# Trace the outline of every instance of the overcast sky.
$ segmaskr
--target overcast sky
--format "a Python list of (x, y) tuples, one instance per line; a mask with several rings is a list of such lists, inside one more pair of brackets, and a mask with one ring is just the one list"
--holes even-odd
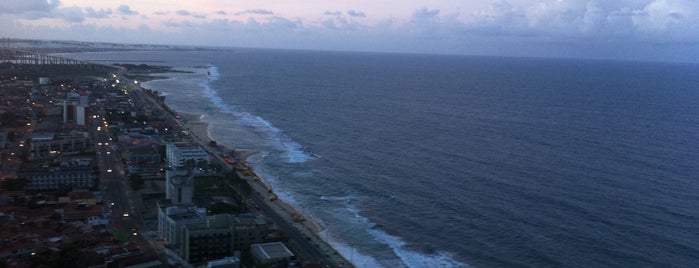
[(304, 1), (282, 0), (30, 0), (1, 0), (0, 5), (0, 37), (179, 45), (373, 51), (512, 56), (600, 58), (699, 62), (699, 0), (443, 0), (439, 1), (417, 0), (312, 0)]

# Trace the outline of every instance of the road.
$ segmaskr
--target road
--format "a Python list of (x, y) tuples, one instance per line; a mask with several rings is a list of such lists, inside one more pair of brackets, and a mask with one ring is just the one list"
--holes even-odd
[[(268, 200), (266, 195), (260, 194), (260, 191), (254, 191), (248, 197), (258, 204), (262, 214), (275, 223), (278, 228), (284, 231), (289, 237), (288, 246), (300, 257), (307, 263), (321, 263), (326, 267), (353, 267), (333, 250), (329, 246), (325, 247), (318, 246), (323, 242), (317, 235), (313, 234), (308, 235), (300, 229), (305, 228), (298, 223), (292, 220), (289, 214), (273, 208), (270, 206), (277, 206)], [(138, 107), (140, 105), (145, 105), (156, 109), (160, 109), (162, 113), (168, 115), (166, 120), (181, 127), (186, 126), (182, 121), (163, 109), (162, 104), (155, 101), (144, 92), (140, 86), (133, 86), (129, 92)], [(123, 180), (119, 184), (114, 178), (123, 173), (123, 169), (120, 162), (113, 153), (105, 159), (107, 168), (112, 168), (112, 172), (107, 174), (106, 186), (121, 190), (125, 185)], [(196, 142), (212, 155), (214, 160), (228, 171), (233, 171), (233, 168), (222, 159), (219, 151), (215, 148), (208, 146), (208, 137), (199, 137), (193, 136), (194, 141)], [(126, 204), (123, 206), (117, 206), (117, 211), (129, 211), (129, 213), (137, 214), (130, 205)], [(132, 81), (126, 78), (122, 75), (118, 75), (120, 80), (129, 85), (134, 85)], [(246, 178), (249, 184), (254, 187), (254, 181), (250, 178)], [(97, 135), (101, 137), (102, 133)], [(118, 196), (114, 198), (122, 198)]]
[[(109, 127), (104, 118), (104, 112), (100, 111), (90, 120), (90, 124), (94, 131), (94, 142), (97, 162), (100, 178), (99, 182), (103, 201), (103, 206), (112, 226), (117, 229), (128, 233), (130, 240), (136, 244), (146, 256), (154, 256), (158, 255), (158, 249), (152, 246), (141, 232), (142, 228), (142, 220), (138, 209), (134, 202), (135, 197), (128, 184), (128, 180), (119, 155), (118, 150), (115, 150), (116, 146), (109, 133)], [(161, 256), (161, 261), (166, 259)]]

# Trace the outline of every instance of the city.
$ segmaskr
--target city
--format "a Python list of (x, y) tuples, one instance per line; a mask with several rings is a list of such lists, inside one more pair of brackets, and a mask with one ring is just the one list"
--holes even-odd
[[(0, 239), (0, 260), (8, 267), (47, 267), (60, 266), (83, 267), (345, 267), (352, 266), (316, 235), (321, 229), (291, 207), (276, 200), (276, 196), (245, 163), (244, 155), (199, 135), (187, 126), (188, 117), (168, 108), (158, 93), (141, 87), (139, 81), (154, 73), (172, 71), (168, 68), (143, 65), (105, 65), (74, 61), (57, 61), (45, 55), (24, 51), (5, 50), (0, 68), (2, 100), (0, 134), (2, 169), (0, 188)], [(18, 61), (32, 57), (51, 59), (42, 61)]]

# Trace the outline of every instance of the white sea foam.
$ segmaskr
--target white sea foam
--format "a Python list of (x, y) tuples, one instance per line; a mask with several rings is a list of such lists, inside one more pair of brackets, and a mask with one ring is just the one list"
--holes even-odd
[[(371, 256), (363, 254), (352, 243), (333, 237), (332, 227), (329, 227), (329, 234), (322, 234), (329, 239), (329, 243), (342, 255), (348, 260), (352, 261), (355, 267), (467, 267), (467, 265), (455, 261), (448, 252), (439, 252), (432, 254), (419, 253), (406, 249), (406, 244), (401, 238), (391, 235), (377, 228), (372, 228), (375, 224), (365, 217), (361, 216), (360, 210), (353, 205), (352, 201), (357, 200), (357, 196), (321, 196), (320, 199), (336, 203), (346, 203), (342, 205), (352, 217), (348, 217), (348, 225), (358, 225), (379, 243), (387, 245), (397, 257), (392, 259), (377, 259)], [(249, 127), (262, 134), (267, 140), (271, 141), (278, 150), (284, 153), (283, 158), (290, 163), (302, 163), (314, 157), (299, 144), (288, 137), (280, 130), (267, 121), (260, 117), (246, 112), (239, 112), (232, 106), (226, 104), (212, 84), (221, 77), (215, 65), (207, 67), (208, 79), (199, 82), (204, 96), (221, 112), (237, 119), (238, 124)], [(265, 169), (256, 170), (263, 178), (267, 184), (273, 187), (279, 198), (293, 206), (298, 206), (298, 202), (293, 194), (278, 187), (280, 179)], [(260, 166), (253, 163), (260, 161), (269, 154), (255, 156), (250, 159), (254, 166)]]
[[(368, 259), (360, 259), (353, 264), (358, 267), (397, 267), (401, 266), (414, 267), (470, 267), (463, 263), (456, 261), (450, 253), (446, 252), (438, 252), (431, 254), (420, 253), (406, 249), (406, 243), (400, 238), (389, 234), (377, 228), (371, 228), (377, 225), (369, 219), (360, 215), (360, 210), (353, 205), (348, 203), (345, 209), (353, 215), (356, 222), (367, 226), (368, 233), (379, 242), (390, 247), (400, 260), (389, 260), (391, 259), (377, 261), (369, 257), (363, 257)], [(351, 258), (354, 256), (348, 256), (341, 252), (346, 258)], [(339, 247), (344, 246), (338, 244)], [(375, 263), (371, 263), (372, 259)]]
[(273, 141), (277, 148), (285, 153), (285, 159), (290, 163), (302, 163), (311, 158), (304, 150), (302, 146), (289, 138), (279, 129), (274, 126), (269, 122), (258, 116), (252, 115), (246, 112), (238, 113), (238, 122), (242, 125), (251, 127), (263, 134), (269, 140)]
[(201, 82), (200, 85), (203, 88), (204, 94), (221, 112), (228, 114), (233, 114), (231, 107), (224, 102), (222, 98), (218, 95), (217, 91), (211, 86), (211, 83), (219, 79), (220, 75), (216, 66), (210, 65), (207, 70), (208, 79)]
[(234, 112), (233, 108), (224, 102), (224, 100), (219, 96), (217, 91), (210, 85), (221, 77), (216, 66), (211, 65), (206, 69), (209, 79), (201, 82), (200, 85), (203, 89), (206, 97), (223, 113), (232, 115), (237, 118), (240, 124), (251, 127), (263, 134), (270, 140), (276, 144), (277, 148), (285, 153), (288, 162), (293, 163), (303, 163), (312, 157), (304, 151), (302, 146), (288, 137), (280, 130), (264, 119), (246, 112)]

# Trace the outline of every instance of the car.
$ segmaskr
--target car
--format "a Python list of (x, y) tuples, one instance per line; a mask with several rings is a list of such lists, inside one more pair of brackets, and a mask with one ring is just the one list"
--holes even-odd
[(109, 151), (107, 151), (106, 154), (111, 154), (111, 152)]
[(112, 169), (107, 169), (106, 171), (109, 173), (113, 172), (112, 171)]
[(97, 145), (99, 146), (102, 146), (102, 143), (100, 142), (99, 141)]
[(115, 204), (115, 202), (110, 202), (110, 206), (114, 206)]
[(125, 217), (129, 217), (129, 213), (127, 212), (123, 212), (122, 216)]

